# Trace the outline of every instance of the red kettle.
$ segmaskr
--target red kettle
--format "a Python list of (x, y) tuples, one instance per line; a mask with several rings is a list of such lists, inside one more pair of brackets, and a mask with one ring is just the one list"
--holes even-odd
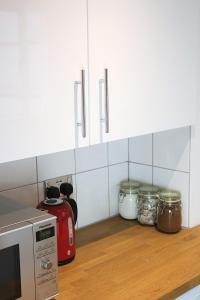
[[(76, 250), (75, 245), (75, 227), (74, 218), (71, 206), (66, 202), (63, 200), (59, 198), (51, 198), (43, 201), (39, 204), (37, 208), (46, 210), (51, 214), (57, 217), (57, 235), (58, 257), (58, 265), (62, 265), (66, 264), (70, 262), (74, 259)], [(52, 193), (52, 188), (56, 189), (56, 187), (50, 187), (50, 189)], [(47, 193), (48, 195), (48, 190)]]

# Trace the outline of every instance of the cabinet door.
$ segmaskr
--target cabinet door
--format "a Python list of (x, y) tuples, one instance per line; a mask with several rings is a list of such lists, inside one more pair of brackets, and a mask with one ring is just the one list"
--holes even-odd
[[(199, 65), (199, 38), (200, 34), (199, 13), (199, 0), (194, 0), (89, 0), (89, 41), (91, 93), (91, 122), (92, 144), (100, 140), (105, 141), (117, 139), (149, 133), (187, 125), (194, 123), (196, 119), (197, 83), (197, 65)], [(107, 104), (108, 112), (105, 112), (105, 91), (108, 92)], [(105, 116), (109, 116), (109, 127), (105, 128)], [(110, 133), (104, 133), (108, 128)], [(107, 89), (104, 87), (107, 80)]]
[[(81, 94), (82, 88), (80, 83), (82, 69), (87, 72), (87, 21), (86, 0), (17, 0), (1, 0), (0, 5), (0, 105), (0, 162), (12, 160), (75, 148), (75, 120), (75, 99), (79, 107), (82, 101)], [(89, 139), (85, 138), (83, 144), (87, 144)]]

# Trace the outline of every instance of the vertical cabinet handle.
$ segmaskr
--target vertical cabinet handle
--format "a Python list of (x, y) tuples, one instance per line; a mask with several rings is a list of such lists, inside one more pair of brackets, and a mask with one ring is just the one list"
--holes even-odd
[(108, 133), (109, 133), (109, 102), (108, 87), (108, 69), (105, 69), (104, 72), (104, 78), (105, 86), (104, 84), (105, 90), (105, 132)]
[(81, 92), (82, 106), (82, 137), (85, 138), (86, 136), (86, 115), (85, 98), (85, 70), (81, 70), (81, 90), (82, 94)]
[[(105, 133), (109, 133), (109, 100), (108, 81), (108, 69), (104, 69), (104, 78), (100, 79), (99, 82), (99, 97), (100, 115), (100, 121), (101, 123), (106, 125), (104, 127)], [(100, 127), (100, 138), (102, 142), (103, 140), (103, 130), (102, 125)], [(103, 100), (104, 98), (104, 102)]]
[[(85, 93), (85, 70), (81, 70), (81, 80), (79, 81), (75, 81), (74, 84), (74, 90), (75, 108), (75, 115), (76, 131), (78, 127), (82, 127), (81, 128), (82, 137), (85, 138), (86, 136), (86, 112)], [(81, 103), (79, 103), (79, 99), (78, 92), (79, 90), (81, 93), (80, 99), (81, 97)], [(76, 145), (78, 148), (78, 135), (77, 137)]]

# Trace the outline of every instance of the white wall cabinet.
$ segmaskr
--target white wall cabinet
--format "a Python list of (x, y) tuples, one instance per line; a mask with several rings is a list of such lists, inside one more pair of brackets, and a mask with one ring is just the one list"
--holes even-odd
[[(71, 149), (76, 147), (124, 138), (188, 125), (195, 122), (197, 93), (197, 72), (199, 65), (199, 0), (193, 0), (42, 0), (1, 0), (0, 5), (0, 137), (1, 142), (0, 162), (13, 160)], [(86, 119), (86, 138), (84, 133), (83, 119)]]
[[(107, 141), (145, 134), (192, 124), (196, 121), (197, 95), (197, 71), (199, 67), (199, 47), (200, 25), (199, 12), (200, 2), (195, 0), (94, 0), (89, 0), (89, 37), (91, 104), (91, 142)], [(105, 69), (107, 69), (109, 133), (105, 133), (106, 129), (105, 122), (97, 122), (97, 119), (105, 119)], [(100, 132), (101, 138), (96, 134)], [(96, 104), (100, 102), (100, 108)]]
[[(75, 137), (76, 126), (75, 107), (75, 93), (78, 101), (81, 108), (81, 72), (82, 68), (87, 73), (87, 9), (86, 0), (17, 0), (1, 0), (0, 5), (0, 142), (0, 162), (13, 160), (75, 148), (76, 144)], [(82, 145), (88, 145), (89, 140), (85, 138), (78, 141)], [(81, 136), (81, 130), (77, 133)], [(87, 84), (86, 86), (85, 95), (87, 92)], [(85, 97), (86, 102), (89, 97)], [(86, 103), (86, 113), (88, 108)]]

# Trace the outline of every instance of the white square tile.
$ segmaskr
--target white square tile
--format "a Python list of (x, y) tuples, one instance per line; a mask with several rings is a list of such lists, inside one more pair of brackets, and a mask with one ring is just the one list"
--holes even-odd
[(197, 126), (192, 126), (191, 131), (191, 154), (190, 161), (191, 159), (190, 166), (190, 207), (189, 214), (190, 212), (189, 221), (189, 226), (191, 227), (196, 226), (200, 224), (200, 212), (199, 214), (200, 208), (199, 185), (199, 181), (200, 161), (200, 157), (199, 159), (200, 153), (200, 127), (199, 125)]
[(105, 219), (109, 217), (109, 210), (108, 187), (108, 168), (101, 168), (103, 169), (94, 170), (89, 172), (81, 173), (76, 176), (77, 194), (78, 216), (78, 226), (79, 228), (98, 221)]
[(119, 213), (118, 204), (118, 197), (120, 186), (120, 182), (124, 180), (128, 180), (128, 163), (124, 163), (115, 165), (109, 167), (109, 192), (110, 212), (110, 216), (116, 215)]
[(136, 137), (130, 138), (129, 141), (129, 161), (143, 164), (152, 165), (152, 134), (147, 134), (149, 135), (144, 135)]
[(38, 173), (38, 181), (43, 181), (48, 179), (66, 175), (73, 174), (75, 173), (75, 163), (74, 150), (70, 150), (68, 151), (64, 151), (46, 155), (44, 155), (37, 157)]
[(153, 178), (153, 183), (156, 185), (166, 188), (168, 188), (176, 190), (180, 192), (182, 196), (182, 214), (183, 218), (182, 223), (183, 226), (188, 227), (188, 220), (189, 200), (189, 174), (182, 172), (175, 171), (158, 168), (155, 167), (153, 173), (154, 171)]
[(0, 195), (9, 200), (12, 200), (18, 203), (28, 206), (32, 207), (36, 207), (38, 203), (38, 197), (37, 188), (37, 184), (32, 184), (34, 185), (30, 185), (14, 189), (5, 191), (4, 192), (0, 192)]
[(119, 163), (128, 161), (128, 139), (125, 139), (116, 141), (112, 142), (109, 142), (108, 145), (108, 152), (109, 160), (108, 164), (110, 165)]
[(95, 169), (107, 166), (108, 165), (107, 156), (107, 144), (103, 143), (105, 144), (100, 144), (91, 146), (89, 147), (79, 148), (75, 150), (76, 164), (76, 173), (84, 172), (86, 171)]
[(27, 159), (19, 160), (0, 164), (0, 191), (11, 189), (21, 186), (32, 184), (37, 182), (36, 169), (36, 159), (34, 158), (29, 158)]
[(161, 132), (154, 134), (154, 140), (153, 138), (154, 144), (154, 166), (164, 167), (165, 168), (182, 171), (189, 172), (189, 168), (190, 136), (190, 127), (183, 127), (185, 128), (180, 128), (167, 131)]
[(44, 200), (45, 200), (45, 187), (44, 182), (39, 182), (38, 185), (38, 201), (40, 202)]
[(133, 180), (140, 181), (140, 182), (152, 184), (152, 166), (149, 166), (132, 163), (129, 163), (129, 178)]

